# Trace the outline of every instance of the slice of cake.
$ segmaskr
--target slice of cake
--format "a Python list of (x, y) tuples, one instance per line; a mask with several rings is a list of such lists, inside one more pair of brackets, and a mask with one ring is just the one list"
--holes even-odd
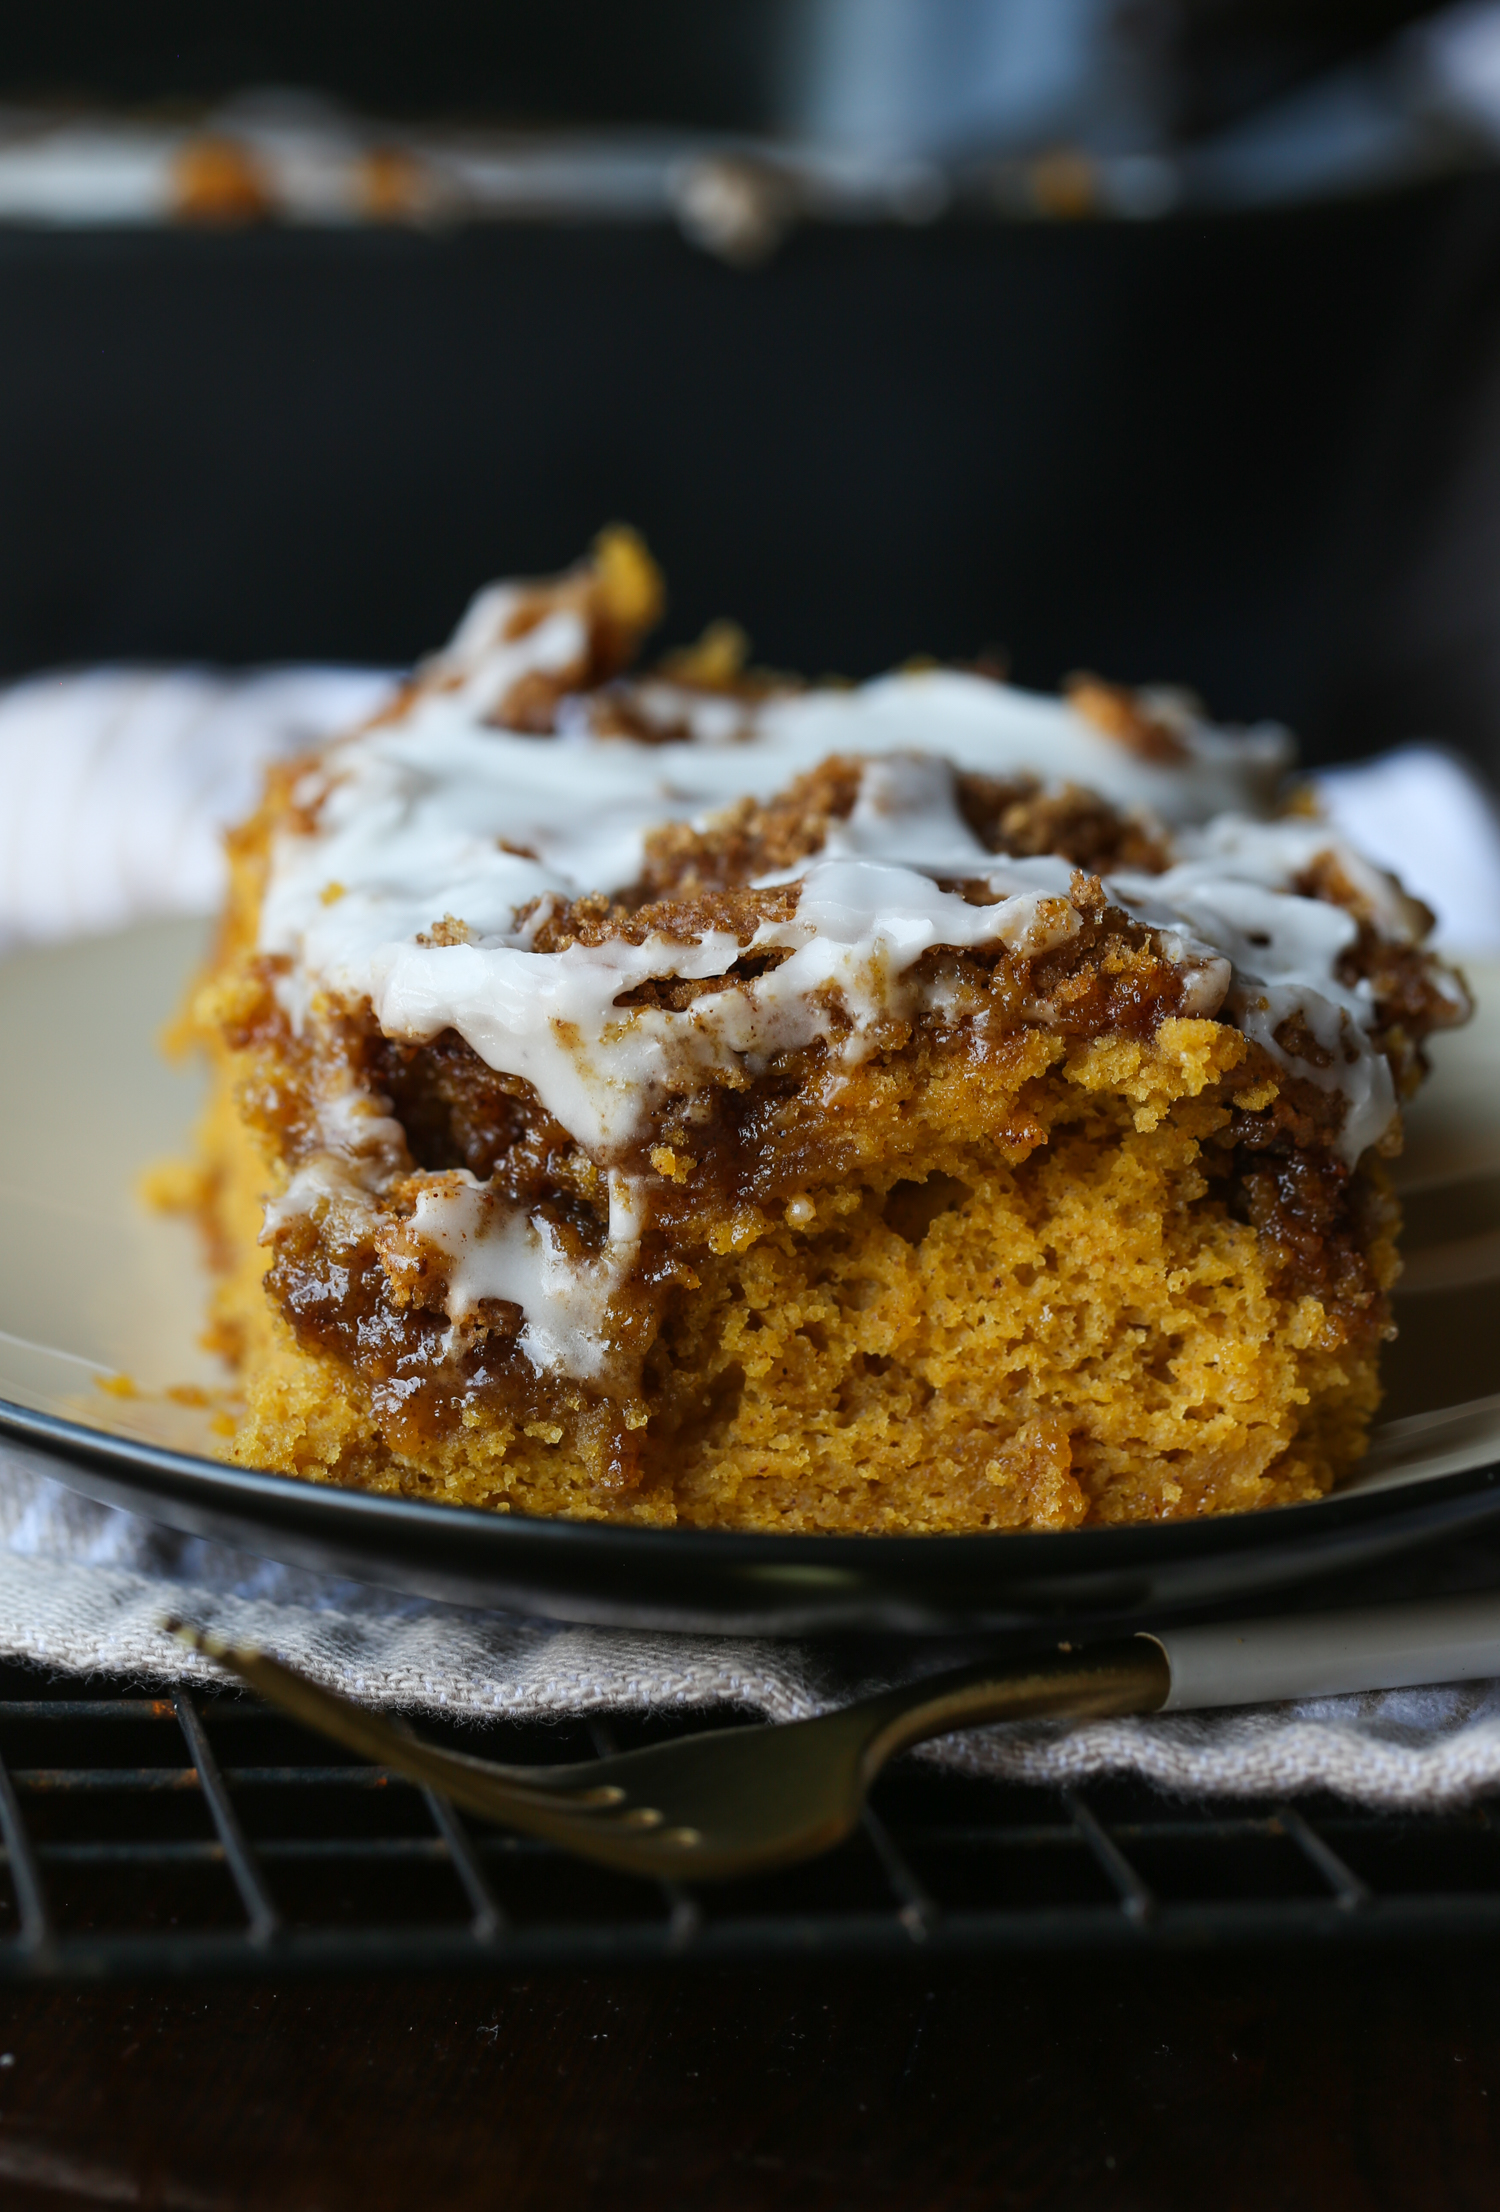
[(1396, 1267), (1396, 1213), (1385, 1171), (1428, 1032), (1468, 1012), (1462, 984), (1421, 949), (1430, 916), (1310, 817), (1267, 818), (1289, 755), (1280, 732), (1220, 733), (1184, 698), (1078, 680), (1063, 701), (1023, 694), (982, 669), (914, 669), (849, 689), (746, 674), (727, 626), (649, 674), (626, 673), (661, 604), (658, 577), (636, 539), (617, 531), (561, 580), (483, 591), (453, 638), (374, 723), (273, 774), (262, 811), (234, 837), (230, 910), (193, 1014), (217, 1078), (206, 1140), (220, 1344), (240, 1365), (246, 1410), (230, 1455), (246, 1465), (502, 1510), (770, 1530), (911, 1531), (1035, 1529), (1241, 1510), (1323, 1493), (1364, 1450)]

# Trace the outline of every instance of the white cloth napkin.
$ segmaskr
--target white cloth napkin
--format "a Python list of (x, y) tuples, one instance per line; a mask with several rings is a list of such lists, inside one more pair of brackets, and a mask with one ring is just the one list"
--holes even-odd
[(105, 931), (156, 913), (211, 913), (218, 903), (223, 878), (222, 831), (252, 808), (267, 761), (304, 748), (368, 714), (389, 689), (390, 677), (372, 670), (292, 666), (232, 680), (205, 670), (98, 670), (33, 679), (0, 692), (0, 946)]
[[(87, 1501), (25, 1467), (0, 1446), (0, 1654), (72, 1671), (180, 1680), (210, 1677), (212, 1668), (163, 1636), (161, 1617), (174, 1611), (266, 1648), (345, 1693), (414, 1712), (535, 1717), (627, 1708), (699, 1709), (732, 1703), (780, 1720), (802, 1716), (882, 1683), (929, 1671), (957, 1654), (939, 1647), (801, 1645), (756, 1639), (600, 1630), (453, 1607), (283, 1567)], [(390, 680), (379, 672), (305, 668), (231, 679), (200, 671), (103, 671), (38, 679), (0, 694), (0, 946), (109, 928), (152, 912), (211, 910), (219, 891), (218, 834), (252, 799), (261, 766), (370, 710)], [(926, 1754), (976, 1775), (1058, 1785), (1126, 1772), (1187, 1795), (1279, 1796), (1320, 1787), (1368, 1804), (1417, 1810), (1453, 1806), (1500, 1787), (1500, 1681), (1181, 1716), (1006, 1725), (949, 1737)], [(1437, 910), (1443, 941), (1478, 952), (1500, 948), (1500, 835), (1485, 792), (1460, 762), (1434, 748), (1416, 748), (1316, 779), (1333, 819)]]

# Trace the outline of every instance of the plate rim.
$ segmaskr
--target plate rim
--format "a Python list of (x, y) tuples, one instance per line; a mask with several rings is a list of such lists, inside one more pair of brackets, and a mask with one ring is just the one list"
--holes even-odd
[(562, 1551), (611, 1543), (639, 1558), (686, 1564), (697, 1558), (792, 1567), (900, 1561), (962, 1554), (964, 1561), (1036, 1560), (1039, 1574), (1130, 1566), (1167, 1548), (1167, 1557), (1269, 1545), (1305, 1528), (1294, 1549), (1317, 1549), (1309, 1540), (1366, 1524), (1443, 1519), (1437, 1508), (1493, 1491), (1500, 1512), (1500, 1456), (1441, 1476), (1281, 1505), (1167, 1522), (1130, 1522), (1062, 1530), (1012, 1530), (886, 1534), (871, 1532), (774, 1532), (725, 1528), (658, 1528), (482, 1508), (378, 1492), (224, 1462), (102, 1429), (0, 1397), (0, 1439), (40, 1451), (57, 1462), (97, 1466), (104, 1475), (157, 1475), (196, 1485), (225, 1508), (313, 1504), (373, 1531), (383, 1527), (471, 1533), (487, 1542)]

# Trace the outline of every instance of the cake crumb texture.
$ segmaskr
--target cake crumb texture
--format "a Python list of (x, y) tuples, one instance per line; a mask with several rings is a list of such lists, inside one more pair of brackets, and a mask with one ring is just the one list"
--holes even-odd
[[(680, 1294), (646, 1362), (643, 1470), (631, 1481), (602, 1472), (576, 1408), (525, 1426), (476, 1406), (447, 1433), (425, 1436), (371, 1402), (341, 1361), (302, 1345), (262, 1287), (268, 1251), (257, 1244), (267, 1164), (223, 1092), (209, 1135), (224, 1238), (242, 1257), (218, 1295), (221, 1338), (237, 1348), (248, 1383), (247, 1412), (228, 1456), (245, 1465), (490, 1509), (666, 1525), (879, 1532), (1041, 1529), (1244, 1510), (1321, 1495), (1358, 1459), (1378, 1399), (1377, 1356), (1386, 1312), (1374, 1284), (1395, 1277), (1395, 1204), (1370, 1164), (1373, 1282), (1355, 1306), (1295, 1286), (1281, 1252), (1213, 1195), (1246, 1041), (1218, 1023), (1177, 1021), (1155, 1046), (1082, 1046), (1031, 1033), (1016, 1085), (984, 1096), (1002, 1140), (969, 1134), (974, 1097), (923, 1099), (932, 1120), (912, 1153), (783, 1208), (799, 1221), (755, 1219), (743, 1248), (694, 1252), (698, 1288)], [(851, 1085), (850, 1117), (879, 1116), (879, 1076)]]

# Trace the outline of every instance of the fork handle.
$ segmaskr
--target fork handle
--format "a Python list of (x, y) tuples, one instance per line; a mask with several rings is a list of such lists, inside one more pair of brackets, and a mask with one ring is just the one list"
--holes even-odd
[(1165, 1709), (1178, 1711), (1489, 1678), (1500, 1675), (1500, 1592), (1482, 1591), (1415, 1603), (1304, 1616), (1208, 1624), (1156, 1631), (1152, 1639), (1166, 1654), (1172, 1680)]
[(991, 1663), (912, 1685), (867, 1701), (873, 1729), (866, 1758), (867, 1779), (899, 1749), (958, 1728), (1009, 1719), (1190, 1710), (1492, 1677), (1500, 1673), (1500, 1593), (1485, 1591), (1416, 1604), (1159, 1630), (1073, 1652), (1060, 1649), (997, 1675)]
[(997, 1672), (993, 1661), (880, 1694), (865, 1703), (873, 1725), (863, 1759), (867, 1783), (890, 1757), (913, 1744), (969, 1726), (999, 1721), (1060, 1716), (1079, 1718), (1159, 1711), (1172, 1690), (1171, 1666), (1162, 1645), (1147, 1637), (1133, 1637), (1080, 1649), (1060, 1648)]

